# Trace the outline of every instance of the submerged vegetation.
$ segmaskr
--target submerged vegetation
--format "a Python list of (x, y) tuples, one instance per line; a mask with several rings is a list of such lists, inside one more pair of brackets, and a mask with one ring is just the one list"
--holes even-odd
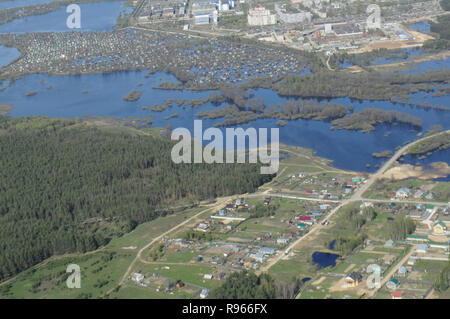
[(422, 125), (422, 120), (409, 114), (396, 111), (389, 111), (372, 108), (367, 108), (363, 110), (346, 117), (334, 120), (332, 123), (331, 129), (339, 129), (360, 130), (363, 132), (369, 132), (375, 129), (375, 125), (398, 123), (410, 125), (416, 128), (420, 128)]
[(124, 98), (123, 96), (123, 100), (128, 101), (137, 101), (141, 96), (143, 92), (144, 91), (139, 91), (131, 90)]

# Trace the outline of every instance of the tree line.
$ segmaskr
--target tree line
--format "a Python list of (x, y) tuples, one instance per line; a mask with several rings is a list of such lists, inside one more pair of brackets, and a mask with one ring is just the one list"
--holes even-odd
[(258, 276), (251, 272), (244, 271), (242, 272), (236, 272), (231, 274), (220, 287), (218, 287), (212, 290), (209, 297), (213, 299), (294, 299), (301, 285), (301, 281), (295, 278), (294, 278), (288, 283), (277, 280), (268, 274), (262, 274)]

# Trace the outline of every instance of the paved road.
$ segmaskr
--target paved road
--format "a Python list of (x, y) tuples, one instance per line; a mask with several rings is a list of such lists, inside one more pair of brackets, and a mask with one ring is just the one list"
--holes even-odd
[(446, 133), (450, 133), (450, 129), (446, 131), (431, 135), (427, 137), (419, 139), (402, 147), (376, 172), (370, 176), (366, 183), (365, 183), (356, 191), (352, 197), (353, 200), (362, 200), (362, 195), (377, 179), (381, 177), (384, 172), (395, 162), (399, 159), (408, 148), (418, 143), (433, 137)]
[(339, 203), (342, 201), (336, 200), (332, 200), (315, 198), (305, 197), (290, 194), (280, 193), (268, 193), (267, 191), (264, 193), (256, 193), (245, 196), (246, 198), (251, 197), (275, 197), (288, 198), (295, 199), (312, 201), (323, 202)]

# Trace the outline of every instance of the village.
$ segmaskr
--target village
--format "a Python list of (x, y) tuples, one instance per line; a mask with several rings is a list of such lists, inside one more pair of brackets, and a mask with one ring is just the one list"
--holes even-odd
[[(183, 230), (161, 240), (159, 244), (146, 253), (139, 269), (129, 277), (129, 283), (175, 295), (202, 298), (206, 298), (209, 290), (218, 285), (235, 271), (249, 270), (258, 272), (274, 258), (280, 257), (280, 261), (268, 273), (285, 279), (291, 275), (302, 277), (304, 283), (301, 298), (333, 296), (361, 297), (374, 294), (374, 298), (400, 298), (404, 295), (410, 298), (424, 298), (433, 288), (432, 274), (427, 274), (427, 269), (439, 269), (448, 260), (449, 244), (450, 207), (441, 205), (421, 205), (364, 201), (359, 204), (360, 213), (372, 207), (377, 213), (375, 218), (369, 222), (366, 236), (360, 248), (350, 255), (340, 253), (335, 235), (336, 227), (346, 229), (345, 220), (341, 215), (341, 221), (334, 219), (328, 220), (326, 216), (338, 204), (270, 196), (239, 198), (224, 206), (217, 212), (186, 226)], [(388, 223), (394, 223), (399, 216), (411, 218), (416, 226), (414, 232), (401, 239), (392, 239)], [(290, 245), (307, 234), (312, 227), (331, 228), (305, 250), (298, 247), (291, 249)], [(373, 273), (371, 267), (378, 271), (383, 283), (375, 293), (367, 288), (369, 276)], [(182, 274), (190, 269), (199, 271), (194, 274)]]
[[(334, 169), (329, 166), (329, 162), (315, 156), (306, 149), (282, 145), (281, 151), (291, 154), (280, 162), (281, 170), (275, 180), (261, 187), (258, 192), (239, 196), (215, 206), (213, 211), (209, 211), (190, 221), (143, 252), (141, 260), (135, 265), (127, 280), (127, 285), (139, 285), (149, 289), (157, 289), (173, 297), (207, 298), (209, 291), (221, 285), (231, 273), (246, 270), (258, 273), (267, 272), (275, 278), (286, 282), (298, 278), (302, 283), (297, 298), (394, 298), (433, 298), (436, 279), (448, 263), (450, 236), (450, 203), (439, 199), (439, 191), (425, 191), (421, 193), (400, 187), (409, 180), (393, 182), (394, 187), (400, 182), (400, 186), (386, 197), (369, 198), (380, 181), (389, 182), (386, 178), (374, 180), (370, 175)], [(153, 285), (156, 278), (161, 282), (162, 277), (166, 285)], [(389, 161), (380, 171), (390, 166)]]

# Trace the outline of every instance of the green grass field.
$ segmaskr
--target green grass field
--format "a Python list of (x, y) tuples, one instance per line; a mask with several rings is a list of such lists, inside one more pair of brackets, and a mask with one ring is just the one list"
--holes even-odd
[[(115, 288), (139, 249), (155, 237), (205, 208), (194, 208), (183, 212), (158, 218), (152, 221), (139, 225), (136, 229), (120, 238), (115, 238), (102, 250), (84, 255), (58, 256), (53, 257), (34, 267), (23, 272), (8, 282), (0, 285), (0, 297), (8, 298), (97, 298), (102, 296), (109, 290)], [(80, 266), (81, 276), (81, 288), (68, 289), (66, 285), (66, 279), (70, 274), (65, 272), (68, 264), (76, 264)], [(138, 247), (134, 249), (123, 249), (125, 248)]]

